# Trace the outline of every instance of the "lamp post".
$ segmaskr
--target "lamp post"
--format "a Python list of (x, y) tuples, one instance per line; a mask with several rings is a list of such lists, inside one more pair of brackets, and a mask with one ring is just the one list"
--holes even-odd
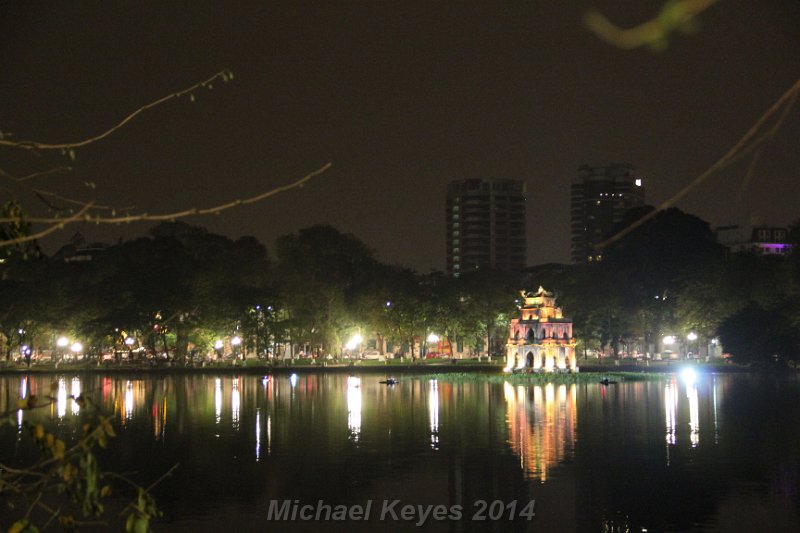
[(128, 347), (129, 353), (129, 361), (132, 361), (132, 347), (136, 340), (129, 336), (124, 340), (124, 344)]
[(82, 352), (83, 348), (82, 344), (81, 343), (76, 341), (70, 346), (70, 350), (73, 352), (75, 360), (76, 359), (77, 361), (78, 355), (78, 354)]
[(69, 341), (66, 337), (62, 336), (57, 339), (56, 344), (57, 348), (56, 353), (58, 361), (62, 360), (64, 349), (69, 345)]
[(238, 348), (241, 343), (242, 342), (240, 337), (239, 336), (236, 336), (232, 337), (231, 342), (234, 358), (237, 359), (238, 357)]
[(354, 350), (356, 350), (363, 340), (363, 338), (360, 333), (355, 333), (345, 345), (345, 349), (351, 352)]
[[(692, 331), (687, 334), (687, 359), (688, 357), (688, 353), (693, 353), (689, 351), (691, 349), (694, 342), (698, 339), (698, 335), (694, 332)], [(694, 354), (695, 359), (697, 356), (697, 354)]]
[[(438, 344), (440, 337), (436, 334), (432, 332), (428, 335), (427, 340), (426, 338), (428, 344), (434, 344), (434, 343)], [(429, 348), (428, 351), (429, 353)]]
[[(668, 335), (663, 337), (663, 344), (670, 347), (674, 345), (676, 341), (675, 337), (671, 335)], [(668, 358), (671, 357), (671, 353), (668, 355)], [(671, 352), (671, 349), (669, 351)]]
[(216, 353), (218, 361), (220, 358), (221, 360), (223, 345), (223, 341), (219, 339), (215, 341), (214, 345), (214, 349)]

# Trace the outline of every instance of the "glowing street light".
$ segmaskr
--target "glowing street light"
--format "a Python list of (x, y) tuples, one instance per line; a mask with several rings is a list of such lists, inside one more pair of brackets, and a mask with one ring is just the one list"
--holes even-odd
[(674, 336), (668, 335), (663, 338), (663, 343), (666, 345), (671, 345), (675, 344), (676, 340)]
[(427, 338), (427, 341), (430, 343), (438, 343), (440, 339), (440, 337), (436, 334), (431, 332)]
[(127, 337), (124, 342), (128, 347), (131, 347), (135, 342), (135, 340), (131, 337)]
[(58, 347), (63, 348), (69, 345), (69, 340), (65, 337), (61, 336), (63, 337), (58, 338), (56, 343)]
[(80, 342), (76, 342), (71, 345), (70, 349), (73, 353), (77, 354), (83, 350), (83, 346)]
[[(687, 338), (688, 341), (687, 346), (687, 350), (691, 349), (691, 343), (692, 343), (698, 339), (698, 335), (693, 331), (692, 331), (688, 333)], [(687, 358), (689, 358), (689, 355), (693, 352), (687, 351), (687, 352)], [(698, 354), (694, 354), (695, 358)]]
[(231, 338), (231, 343), (233, 351), (234, 358), (238, 358), (238, 348), (242, 341), (242, 340), (239, 336), (235, 336)]
[(363, 337), (358, 333), (355, 333), (346, 344), (345, 347), (348, 350), (352, 350), (356, 348), (363, 341)]
[(223, 341), (221, 340), (216, 340), (214, 344), (214, 349), (219, 350), (223, 348)]

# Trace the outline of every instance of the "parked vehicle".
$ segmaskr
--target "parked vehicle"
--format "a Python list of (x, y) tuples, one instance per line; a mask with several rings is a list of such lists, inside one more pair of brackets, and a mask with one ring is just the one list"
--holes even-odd
[(369, 360), (381, 360), (383, 357), (381, 353), (377, 350), (366, 350), (361, 355), (362, 359)]

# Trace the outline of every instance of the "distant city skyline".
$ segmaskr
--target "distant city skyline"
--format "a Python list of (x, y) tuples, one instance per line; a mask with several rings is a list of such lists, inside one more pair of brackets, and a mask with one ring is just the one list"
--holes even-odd
[[(588, 31), (581, 20), (590, 6), (625, 28), (656, 17), (664, 0), (580, 4), (564, 2), (447, 4), (416, 1), (397, 3), (236, 3), (156, 2), (144, 0), (135, 4), (6, 2), (0, 5), (0, 99), (0, 131), (12, 138), (54, 142), (80, 140), (99, 134), (139, 107), (229, 68), (235, 78), (141, 114), (114, 135), (69, 155), (34, 157), (2, 148), (0, 170), (17, 177), (66, 165), (71, 171), (19, 182), (3, 177), (0, 201), (17, 196), (31, 212), (47, 212), (33, 189), (52, 192), (48, 202), (65, 207), (72, 198), (136, 212), (163, 213), (193, 207), (202, 208), (255, 195), (293, 181), (331, 161), (331, 169), (299, 189), (214, 216), (188, 218), (184, 221), (233, 238), (253, 234), (274, 254), (275, 238), (321, 222), (353, 234), (378, 252), (379, 259), (425, 271), (446, 268), (445, 218), (441, 206), (451, 180), (511, 177), (524, 181), (528, 192), (527, 263), (570, 262), (570, 183), (581, 163), (630, 161), (648, 184), (648, 202), (657, 206), (683, 189), (729, 150), (800, 77), (800, 3), (795, 0), (763, 2), (719, 2), (698, 16), (696, 32), (670, 34), (664, 50), (619, 50)], [(790, 110), (779, 132), (746, 157), (708, 178), (675, 205), (719, 227), (759, 215), (769, 225), (785, 226), (800, 217), (796, 183), (800, 165), (800, 113)], [(41, 242), (52, 253), (78, 230), (90, 241), (109, 241), (146, 234), (147, 225), (100, 226), (81, 224), (55, 233)]]

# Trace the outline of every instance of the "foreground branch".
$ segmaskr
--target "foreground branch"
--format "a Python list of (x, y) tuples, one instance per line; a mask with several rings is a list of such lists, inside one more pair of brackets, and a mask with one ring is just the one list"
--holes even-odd
[(658, 16), (630, 29), (622, 29), (611, 22), (602, 14), (595, 10), (587, 11), (583, 18), (584, 23), (597, 37), (618, 48), (630, 50), (646, 46), (659, 49), (665, 46), (668, 35), (674, 31), (686, 31), (691, 25), (698, 14), (715, 4), (719, 0), (669, 0), (663, 6)]
[(104, 139), (123, 127), (143, 112), (158, 106), (166, 102), (190, 93), (201, 88), (211, 88), (213, 82), (219, 79), (226, 82), (233, 78), (233, 74), (227, 70), (222, 70), (205, 80), (197, 83), (187, 88), (173, 93), (140, 107), (125, 117), (118, 123), (102, 133), (86, 139), (74, 142), (52, 144), (29, 140), (23, 141), (16, 141), (0, 138), (0, 146), (4, 146), (34, 150), (70, 150), (88, 145)]
[(44, 224), (50, 224), (48, 228), (37, 233), (23, 237), (0, 241), (0, 247), (9, 246), (34, 240), (45, 236), (70, 224), (81, 222), (85, 222), (97, 224), (117, 224), (147, 221), (169, 221), (190, 216), (202, 216), (220, 213), (233, 208), (259, 202), (283, 192), (303, 186), (309, 181), (325, 172), (332, 166), (330, 162), (294, 182), (245, 199), (239, 199), (212, 207), (202, 209), (192, 208), (171, 213), (151, 215), (146, 213), (113, 217), (90, 216), (87, 212), (93, 207), (92, 203), (86, 203), (80, 211), (66, 218), (40, 218), (12, 217), (0, 218), (0, 223), (9, 223), (22, 222)]

